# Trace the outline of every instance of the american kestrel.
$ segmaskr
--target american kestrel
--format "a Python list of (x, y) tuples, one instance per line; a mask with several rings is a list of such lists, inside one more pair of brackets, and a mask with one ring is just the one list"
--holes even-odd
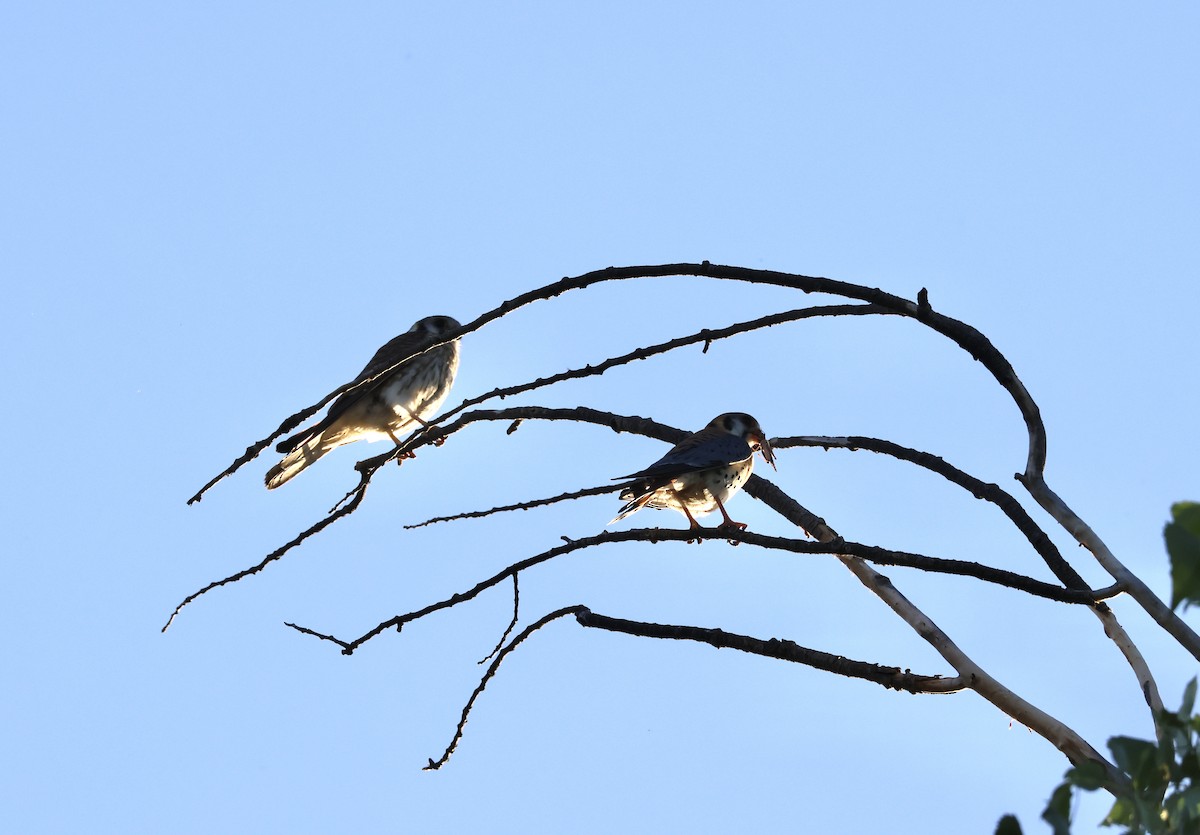
[[(326, 416), (318, 423), (278, 443), (275, 449), (287, 455), (267, 472), (265, 480), (268, 489), (278, 488), (335, 447), (361, 440), (374, 441), (390, 439), (399, 445), (401, 435), (424, 423), (438, 411), (451, 389), (459, 363), (459, 339), (406, 361), (388, 374), (361, 388), (346, 392), (333, 401)], [(407, 331), (383, 345), (353, 382), (367, 379), (420, 350), (446, 333), (460, 327), (460, 323), (450, 316), (431, 316), (419, 320)]]
[(717, 527), (735, 527), (743, 530), (747, 525), (734, 521), (723, 506), (745, 484), (752, 472), (755, 452), (760, 452), (768, 463), (775, 467), (773, 454), (765, 434), (755, 418), (745, 413), (731, 412), (717, 416), (703, 429), (689, 436), (651, 466), (620, 479), (635, 479), (619, 496), (627, 503), (609, 525), (645, 507), (677, 510), (687, 517), (692, 529), (701, 527), (695, 518), (719, 509), (725, 520)]

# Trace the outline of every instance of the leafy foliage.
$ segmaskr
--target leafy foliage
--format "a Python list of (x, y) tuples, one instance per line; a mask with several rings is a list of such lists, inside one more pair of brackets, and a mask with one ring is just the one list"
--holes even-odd
[(1182, 601), (1186, 607), (1200, 603), (1200, 502), (1180, 502), (1173, 505), (1171, 509), (1173, 519), (1165, 526), (1164, 535), (1171, 565), (1172, 589), (1171, 605), (1174, 610)]
[[(1107, 744), (1115, 762), (1129, 778), (1131, 790), (1119, 796), (1103, 822), (1104, 826), (1123, 826), (1122, 835), (1200, 835), (1200, 717), (1194, 713), (1198, 679), (1194, 678), (1186, 686), (1181, 707), (1177, 712), (1164, 711), (1159, 718), (1164, 737), (1158, 742), (1120, 736), (1112, 737)], [(1068, 769), (1063, 781), (1053, 792), (1042, 817), (1051, 827), (1054, 835), (1070, 835), (1070, 808), (1075, 789), (1092, 791), (1103, 787), (1103, 769), (1095, 762)], [(1020, 835), (1021, 830), (1015, 818), (1007, 814), (996, 828), (996, 835)]]

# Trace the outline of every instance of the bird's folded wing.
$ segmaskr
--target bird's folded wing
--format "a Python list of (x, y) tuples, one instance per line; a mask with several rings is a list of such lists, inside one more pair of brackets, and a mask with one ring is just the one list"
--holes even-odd
[[(391, 340), (379, 349), (355, 379), (350, 382), (351, 385), (359, 383), (385, 371), (410, 356), (427, 339), (423, 333), (410, 331), (401, 334)], [(345, 393), (337, 398), (330, 407), (324, 422), (326, 426), (349, 408), (383, 383), (384, 379), (378, 379), (371, 383)]]
[(613, 480), (644, 479), (655, 481), (667, 480), (688, 473), (726, 465), (745, 460), (753, 455), (753, 451), (743, 439), (730, 435), (726, 435), (718, 438), (707, 439), (704, 443), (688, 448), (683, 445), (674, 449), (657, 462), (643, 470)]

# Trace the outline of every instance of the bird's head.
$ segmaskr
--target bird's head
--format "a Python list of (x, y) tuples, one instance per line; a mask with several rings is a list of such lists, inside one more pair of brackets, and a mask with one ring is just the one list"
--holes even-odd
[(765, 461), (776, 469), (774, 456), (766, 435), (756, 419), (752, 416), (745, 413), (732, 412), (719, 415), (709, 425), (716, 427), (722, 431), (740, 438), (746, 442), (753, 450), (761, 453)]
[(409, 333), (423, 333), (433, 337), (438, 337), (462, 326), (457, 320), (450, 316), (437, 315), (424, 318), (418, 321), (409, 329)]

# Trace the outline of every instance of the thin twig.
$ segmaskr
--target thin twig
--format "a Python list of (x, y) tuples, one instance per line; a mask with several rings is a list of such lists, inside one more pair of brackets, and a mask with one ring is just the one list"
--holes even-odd
[(183, 608), (205, 594), (217, 588), (237, 581), (260, 572), (269, 564), (282, 558), (286, 553), (340, 518), (355, 511), (364, 497), (367, 485), (365, 480), (352, 500), (328, 515), (283, 545), (273, 551), (256, 564), (219, 580), (210, 583), (185, 597), (174, 609), (161, 630), (165, 633)]
[(495, 647), (485, 658), (476, 663), (480, 665), (484, 664), (494, 657), (501, 649), (517, 623), (519, 618), (519, 603), (520, 599), (519, 595), (518, 574), (512, 574), (513, 586), (513, 612), (512, 617), (509, 623)]
[[(636, 350), (621, 357), (608, 359), (597, 366), (590, 366), (504, 389), (499, 389), (463, 402), (428, 424), (434, 425), (472, 405), (491, 399), (531, 390), (566, 380), (601, 374), (610, 368), (698, 342), (707, 343), (751, 330), (818, 316), (887, 314), (896, 312), (870, 305), (832, 305), (775, 314), (714, 331), (706, 329), (695, 335)], [(541, 288), (547, 295), (534, 291), (489, 311), (470, 323), (447, 333), (418, 352), (402, 358), (371, 376), (339, 387), (317, 403), (289, 416), (268, 436), (247, 447), (244, 453), (208, 482), (187, 501), (189, 505), (199, 502), (210, 488), (254, 459), (277, 438), (288, 433), (340, 395), (372, 384), (414, 357), (435, 349), (475, 331), (494, 320), (534, 301), (553, 298), (566, 290), (551, 291), (563, 282)], [(420, 434), (426, 427), (414, 431), (410, 438)], [(590, 282), (579, 286), (589, 286)]]
[(393, 627), (398, 627), (472, 599), (518, 573), (566, 554), (600, 545), (624, 542), (686, 542), (694, 540), (718, 540), (799, 554), (853, 555), (879, 564), (916, 568), (931, 572), (973, 577), (1057, 602), (1089, 604), (1095, 601), (1095, 593), (1081, 590), (1070, 590), (1015, 573), (961, 560), (951, 560), (892, 550), (838, 539), (827, 542), (811, 542), (730, 529), (705, 528), (697, 529), (676, 529), (646, 528), (602, 533), (598, 535), (576, 539), (516, 562), (467, 590), (421, 608), (382, 622), (352, 641), (336, 640), (345, 655), (351, 654), (366, 642)]
[(464, 707), (452, 739), (442, 755), (436, 762), (431, 758), (424, 770), (438, 770), (451, 757), (463, 735), (466, 723), (474, 704), (509, 653), (514, 650), (529, 637), (544, 626), (557, 619), (573, 613), (579, 607), (571, 606), (550, 613), (529, 626), (508, 645), (499, 651)]
[(548, 409), (541, 407), (517, 407), (503, 410), (479, 410), (465, 414), (448, 426), (435, 427), (427, 432), (423, 430), (395, 450), (358, 462), (359, 482), (325, 517), (288, 542), (273, 551), (255, 565), (213, 582), (187, 596), (172, 612), (162, 630), (166, 631), (183, 608), (208, 592), (262, 571), (269, 564), (280, 559), (289, 551), (337, 520), (351, 514), (361, 505), (373, 474), (390, 460), (394, 453), (406, 454), (411, 450), (428, 445), (439, 445), (449, 436), (466, 426), (478, 421), (513, 420), (519, 418), (575, 421), (607, 426), (618, 432), (632, 432), (675, 443), (687, 435), (684, 431), (643, 418), (617, 415), (583, 407), (572, 409)]
[(945, 678), (940, 676), (914, 674), (897, 668), (859, 661), (800, 646), (792, 641), (773, 639), (765, 640), (714, 629), (687, 626), (665, 625), (621, 619), (595, 613), (585, 606), (575, 605), (553, 611), (529, 626), (509, 644), (498, 650), (496, 656), (465, 704), (451, 740), (438, 760), (430, 759), (424, 770), (437, 770), (448, 762), (463, 737), (469, 716), (476, 702), (498, 670), (504, 659), (534, 633), (555, 620), (573, 614), (581, 626), (643, 637), (690, 640), (706, 643), (716, 648), (729, 648), (748, 653), (801, 664), (847, 677), (868, 680), (890, 689), (903, 690), (912, 693), (941, 694), (961, 691), (969, 685), (960, 677)]
[(520, 510), (526, 510), (560, 502), (610, 493), (624, 489), (624, 485), (607, 485), (565, 493), (552, 497), (495, 507), (485, 510), (471, 511), (445, 516), (434, 517), (419, 523), (403, 525), (404, 529), (414, 529), (438, 523), (473, 518), (480, 518), (499, 513)]
[(915, 674), (894, 666), (886, 666), (857, 660), (801, 646), (789, 640), (756, 638), (716, 629), (679, 625), (664, 625), (615, 618), (595, 613), (584, 607), (579, 607), (576, 617), (580, 625), (642, 637), (696, 641), (708, 644), (716, 648), (726, 648), (800, 664), (847, 677), (870, 681), (889, 689), (901, 690), (916, 694), (945, 694), (957, 692), (969, 687), (962, 678)]

